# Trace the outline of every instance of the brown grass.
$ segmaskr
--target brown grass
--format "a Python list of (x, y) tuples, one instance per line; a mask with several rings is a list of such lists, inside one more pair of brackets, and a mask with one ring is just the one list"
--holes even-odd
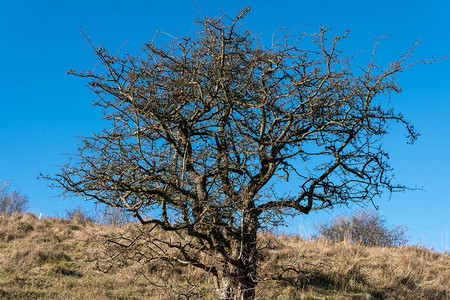
[[(47, 218), (39, 220), (32, 214), (8, 216), (0, 215), (0, 299), (173, 299), (175, 293), (190, 293), (193, 282), (198, 296), (193, 298), (215, 299), (212, 279), (193, 268), (166, 267), (156, 262), (144, 264), (123, 258), (107, 273), (101, 272), (98, 267), (109, 268), (108, 260), (103, 260), (105, 247), (100, 235), (132, 229), (132, 224), (122, 228), (72, 220)], [(418, 247), (391, 248), (383, 247), (365, 247), (344, 242), (335, 244), (324, 241), (306, 241), (296, 236), (260, 234), (260, 244), (264, 249), (261, 253), (260, 278), (257, 293), (259, 299), (450, 299), (450, 256), (446, 253), (438, 253)], [(165, 290), (150, 283), (166, 283), (171, 281), (171, 285)]]

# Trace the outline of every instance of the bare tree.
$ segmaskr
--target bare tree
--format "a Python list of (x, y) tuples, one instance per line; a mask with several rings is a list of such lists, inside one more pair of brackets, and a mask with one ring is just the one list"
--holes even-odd
[[(338, 50), (339, 42), (346, 38), (348, 33), (327, 40), (328, 29), (323, 28), (315, 35), (303, 35), (295, 39), (281, 31), (275, 33), (272, 45), (266, 48), (252, 32), (243, 30), (240, 21), (249, 10), (245, 9), (237, 17), (203, 18), (198, 21), (200, 30), (190, 37), (174, 38), (172, 42), (162, 45), (150, 42), (139, 56), (110, 54), (105, 48), (91, 44), (104, 70), (84, 72), (70, 71), (74, 75), (90, 79), (90, 88), (99, 96), (95, 104), (102, 108), (110, 127), (93, 136), (84, 138), (76, 158), (50, 179), (70, 195), (78, 195), (114, 207), (124, 208), (142, 222), (153, 258), (196, 267), (214, 276), (220, 299), (254, 299), (258, 277), (258, 257), (257, 234), (260, 229), (282, 224), (286, 215), (307, 214), (311, 211), (354, 202), (370, 202), (384, 191), (393, 192), (406, 188), (391, 181), (392, 172), (380, 140), (386, 133), (391, 121), (404, 124), (410, 143), (418, 137), (413, 127), (402, 115), (394, 112), (387, 99), (391, 92), (401, 92), (394, 80), (395, 75), (413, 64), (407, 62), (412, 50), (384, 69), (374, 65), (373, 58), (365, 68), (355, 67), (353, 58), (345, 56)], [(151, 232), (156, 229), (171, 232), (166, 238), (153, 236)], [(289, 182), (290, 192), (286, 193), (275, 188), (281, 182)]]
[(15, 213), (20, 213), (24, 212), (27, 208), (28, 202), (29, 200), (27, 196), (23, 195), (20, 191), (16, 190), (10, 191), (10, 182), (0, 182), (0, 214), (11, 215)]

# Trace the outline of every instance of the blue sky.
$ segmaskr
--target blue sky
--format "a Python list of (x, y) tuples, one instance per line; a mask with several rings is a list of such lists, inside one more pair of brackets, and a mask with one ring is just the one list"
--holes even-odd
[[(66, 74), (67, 69), (87, 70), (95, 67), (96, 61), (88, 44), (80, 32), (80, 27), (97, 44), (101, 44), (113, 52), (136, 52), (159, 31), (181, 36), (190, 34), (195, 28), (193, 21), (201, 16), (191, 0), (157, 1), (105, 1), (50, 1), (0, 0), (0, 155), (0, 180), (12, 180), (14, 186), (30, 197), (30, 211), (49, 216), (64, 215), (64, 211), (83, 203), (76, 199), (69, 200), (58, 197), (60, 191), (47, 188), (48, 182), (36, 179), (39, 173), (52, 174), (68, 159), (62, 154), (76, 151), (78, 136), (87, 136), (103, 127), (100, 110), (92, 106), (93, 95), (86, 86), (87, 82)], [(379, 199), (380, 212), (391, 224), (408, 226), (412, 243), (422, 244), (440, 250), (448, 250), (450, 203), (450, 124), (448, 116), (450, 109), (450, 59), (441, 63), (415, 67), (397, 77), (403, 92), (392, 97), (392, 105), (413, 122), (422, 136), (413, 146), (407, 145), (400, 127), (392, 127), (392, 132), (384, 141), (385, 149), (389, 152), (398, 182), (411, 186), (423, 187), (424, 191), (410, 191)], [(268, 1), (210, 1), (196, 0), (197, 5), (206, 16), (218, 16), (220, 10), (232, 15), (248, 4), (252, 9), (245, 21), (246, 26), (267, 39), (280, 25), (300, 32), (316, 32), (321, 25), (331, 27), (336, 35), (342, 34), (347, 28), (352, 31), (342, 47), (350, 53), (371, 49), (375, 38), (387, 35), (391, 36), (382, 42), (378, 52), (378, 62), (382, 64), (396, 59), (418, 39), (423, 42), (414, 53), (415, 59), (436, 57), (450, 55), (450, 2), (445, 0), (400, 1), (310, 1), (290, 0)], [(358, 208), (352, 208), (316, 213), (293, 220), (285, 232), (311, 232), (314, 224), (340, 213), (347, 213)]]

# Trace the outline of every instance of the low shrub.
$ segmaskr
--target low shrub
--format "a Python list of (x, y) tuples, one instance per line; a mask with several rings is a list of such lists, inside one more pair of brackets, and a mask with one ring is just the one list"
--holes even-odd
[(84, 225), (88, 224), (89, 223), (94, 223), (94, 220), (89, 214), (84, 207), (78, 206), (71, 210), (66, 210), (66, 219), (68, 219), (72, 221), (77, 224)]
[(391, 247), (400, 246), (408, 242), (406, 231), (406, 228), (402, 226), (398, 226), (391, 228), (387, 226), (385, 218), (375, 211), (368, 209), (362, 209), (350, 216), (340, 216), (330, 221), (319, 224), (316, 228), (318, 234), (314, 237), (319, 238), (324, 238), (333, 242), (340, 242), (346, 240), (350, 240), (350, 242), (370, 246), (384, 246)]
[(28, 207), (29, 198), (22, 194), (18, 190), (14, 190), (10, 191), (10, 182), (0, 182), (0, 214), (4, 214), (10, 216), (16, 213), (23, 213)]
[(96, 221), (100, 224), (114, 226), (123, 226), (131, 222), (132, 220), (130, 216), (124, 208), (108, 206), (100, 206), (100, 205), (96, 207)]

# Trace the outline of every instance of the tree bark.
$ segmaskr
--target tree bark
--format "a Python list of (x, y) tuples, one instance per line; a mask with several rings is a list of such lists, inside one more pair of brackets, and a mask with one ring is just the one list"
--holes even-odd
[(256, 266), (247, 266), (238, 270), (236, 267), (231, 268), (235, 271), (228, 274), (224, 274), (220, 281), (218, 288), (219, 300), (248, 300), (255, 299), (255, 290), (257, 283), (255, 279), (256, 271)]
[(219, 285), (219, 298), (222, 300), (250, 300), (255, 298), (255, 290), (257, 283), (256, 277), (257, 273), (257, 231), (259, 227), (258, 221), (253, 199), (245, 199), (244, 209), (242, 213), (242, 222), (241, 226), (240, 239), (235, 239), (232, 249), (231, 259), (224, 268), (224, 272)]

